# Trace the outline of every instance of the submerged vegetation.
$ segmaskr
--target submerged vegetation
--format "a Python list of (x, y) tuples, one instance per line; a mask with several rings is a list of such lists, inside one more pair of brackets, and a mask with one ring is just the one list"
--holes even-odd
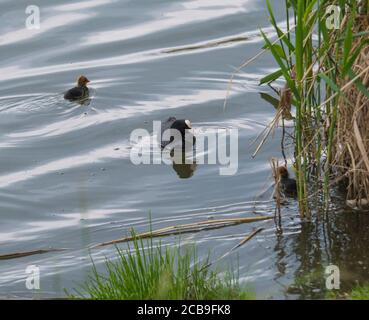
[(118, 260), (112, 261), (106, 260), (106, 275), (99, 273), (94, 264), (92, 274), (80, 289), (75, 289), (76, 295), (68, 294), (72, 298), (135, 300), (155, 300), (160, 299), (171, 300), (175, 299), (184, 300), (225, 299), (252, 299), (253, 295), (249, 289), (240, 286), (238, 276), (233, 270), (222, 274), (210, 269), (209, 258), (201, 263), (197, 261), (196, 249), (182, 252), (181, 248), (171, 249), (160, 244), (154, 246), (151, 239), (144, 243), (142, 239), (133, 238), (133, 247), (129, 245), (125, 251), (118, 249)]
[(369, 142), (369, 131), (367, 125), (369, 118), (369, 93), (368, 89), (369, 79), (369, 19), (366, 13), (367, 3), (360, 2), (360, 8), (357, 0), (344, 1), (310, 0), (285, 0), (286, 26), (282, 28), (276, 21), (271, 1), (266, 0), (271, 22), (278, 37), (274, 42), (261, 30), (265, 44), (264, 51), (270, 51), (278, 65), (278, 70), (261, 79), (261, 84), (271, 84), (282, 76), (285, 82), (285, 87), (279, 91), (279, 102), (277, 114), (265, 137), (280, 121), (293, 120), (294, 164), (298, 190), (299, 207), (301, 218), (309, 218), (311, 214), (309, 203), (310, 198), (319, 197), (327, 205), (329, 201), (331, 187), (339, 183), (344, 185), (347, 190), (347, 201), (357, 200), (361, 203), (369, 203), (369, 162), (368, 158)]

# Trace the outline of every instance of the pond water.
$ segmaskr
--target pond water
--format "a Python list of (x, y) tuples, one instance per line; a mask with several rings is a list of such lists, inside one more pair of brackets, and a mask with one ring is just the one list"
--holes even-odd
[[(273, 157), (282, 158), (279, 128), (254, 159), (252, 155), (257, 145), (252, 143), (274, 116), (274, 109), (260, 97), (260, 92), (272, 91), (258, 86), (259, 79), (276, 67), (270, 55), (263, 55), (235, 77), (225, 109), (224, 104), (231, 75), (239, 65), (259, 52), (262, 45), (259, 29), (263, 28), (272, 36), (264, 0), (142, 0), (38, 1), (41, 21), (40, 30), (25, 29), (27, 1), (0, 0), (0, 254), (51, 248), (63, 248), (67, 250), (9, 260), (0, 260), (0, 297), (43, 298), (63, 297), (65, 288), (71, 289), (86, 279), (91, 269), (91, 257), (100, 269), (106, 257), (115, 257), (115, 246), (92, 249), (88, 247), (127, 235), (133, 226), (137, 232), (147, 231), (151, 220), (152, 228), (157, 228), (212, 219), (251, 217), (256, 214), (273, 216), (275, 211), (270, 188), (272, 181), (269, 159)], [(281, 222), (272, 220), (162, 238), (163, 245), (197, 244), (199, 256), (204, 258), (210, 252), (214, 260), (227, 252), (255, 228), (265, 228), (256, 237), (219, 263), (223, 267), (238, 263), (241, 279), (254, 288), (257, 298), (324, 298), (324, 267), (332, 263), (340, 267), (342, 286), (348, 288), (357, 281), (369, 280), (368, 267), (369, 215), (345, 210), (338, 204), (329, 215), (318, 217), (319, 223), (300, 222), (296, 201), (292, 199), (283, 207)], [(166, 119), (171, 116), (191, 120), (196, 135), (200, 135), (207, 130), (238, 129), (238, 169), (235, 175), (219, 175), (220, 165), (199, 165), (189, 174), (183, 174), (180, 168), (168, 165), (134, 165), (130, 159), (131, 144), (129, 138), (133, 129), (142, 128), (152, 132), (152, 121)], [(72, 86), (80, 73), (89, 77), (93, 96), (89, 104), (83, 106), (63, 100), (63, 92)], [(41, 275), (41, 291), (28, 290), (25, 285), (26, 268), (31, 265), (39, 266)], [(275, 9), (278, 18), (283, 21), (283, 7)]]

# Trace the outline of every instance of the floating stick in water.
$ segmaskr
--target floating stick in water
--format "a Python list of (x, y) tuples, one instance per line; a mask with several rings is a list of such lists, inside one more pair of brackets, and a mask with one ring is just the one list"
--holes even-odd
[(0, 260), (7, 260), (19, 258), (34, 255), (39, 254), (43, 254), (51, 252), (68, 250), (66, 249), (40, 249), (38, 250), (34, 250), (30, 251), (20, 252), (13, 253), (0, 255)]
[(238, 224), (249, 223), (260, 221), (274, 219), (270, 216), (255, 216), (257, 217), (238, 218), (211, 220), (202, 221), (194, 223), (168, 227), (127, 237), (98, 244), (89, 248), (93, 248), (100, 247), (120, 243), (131, 241), (135, 239), (152, 238), (191, 232), (196, 232), (201, 231), (207, 229), (212, 229), (225, 227)]

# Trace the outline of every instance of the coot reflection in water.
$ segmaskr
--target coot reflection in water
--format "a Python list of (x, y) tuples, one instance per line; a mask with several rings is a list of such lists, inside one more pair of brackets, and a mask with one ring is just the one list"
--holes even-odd
[[(195, 160), (192, 156), (190, 159), (186, 157), (186, 152), (182, 150), (177, 149), (179, 150), (172, 149), (170, 153), (171, 158), (173, 162), (173, 168), (176, 172), (179, 178), (183, 179), (187, 179), (192, 177), (197, 168), (197, 165)], [(191, 162), (193, 163), (188, 163)]]

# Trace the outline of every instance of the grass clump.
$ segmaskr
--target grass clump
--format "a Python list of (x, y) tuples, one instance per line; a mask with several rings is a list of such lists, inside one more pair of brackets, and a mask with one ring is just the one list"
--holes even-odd
[(358, 286), (352, 290), (351, 295), (350, 293), (350, 298), (354, 300), (369, 300), (369, 284), (362, 286)]
[(369, 284), (365, 284), (363, 285), (357, 285), (349, 291), (339, 292), (341, 291), (328, 291), (326, 294), (326, 299), (333, 300), (369, 300)]
[(180, 248), (174, 249), (166, 247), (160, 244), (154, 246), (152, 240), (148, 240), (145, 246), (142, 240), (134, 239), (133, 246), (128, 245), (127, 249), (123, 251), (118, 249), (118, 259), (114, 261), (106, 260), (106, 275), (100, 274), (94, 264), (92, 274), (80, 289), (75, 289), (77, 295), (68, 295), (72, 298), (106, 299), (113, 300), (175, 300), (252, 299), (254, 295), (239, 285), (238, 276), (233, 272), (227, 272), (223, 278), (217, 271), (209, 269), (208, 259), (202, 263), (197, 263), (197, 257), (195, 249), (182, 252)]

